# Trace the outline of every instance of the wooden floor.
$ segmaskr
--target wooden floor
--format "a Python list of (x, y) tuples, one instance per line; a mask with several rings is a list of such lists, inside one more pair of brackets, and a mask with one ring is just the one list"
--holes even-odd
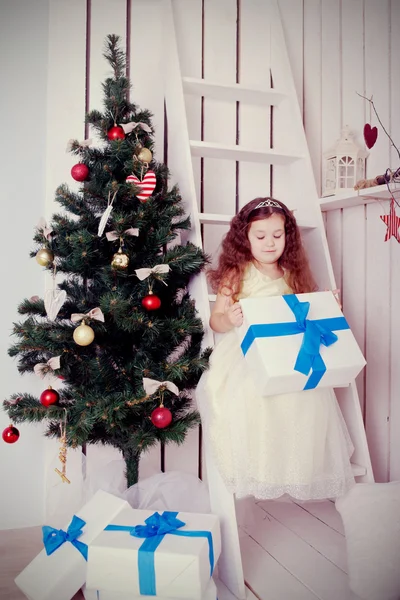
[[(248, 600), (359, 600), (348, 588), (345, 541), (342, 523), (333, 503), (329, 501), (299, 504), (289, 500), (252, 503), (238, 511), (240, 537)], [(23, 600), (25, 597), (14, 584), (14, 578), (41, 549), (41, 527), (0, 531), (0, 600)], [(218, 580), (218, 600), (233, 600), (234, 598)], [(78, 591), (73, 600), (80, 600), (84, 597)]]

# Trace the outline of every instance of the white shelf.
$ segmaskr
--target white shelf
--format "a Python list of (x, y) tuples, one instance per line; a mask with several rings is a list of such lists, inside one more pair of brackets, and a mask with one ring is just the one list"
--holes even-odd
[(264, 88), (253, 88), (245, 86), (241, 84), (228, 84), (213, 82), (202, 79), (184, 77), (182, 80), (184, 93), (195, 95), (221, 100), (244, 102), (250, 104), (270, 106), (272, 105), (277, 106), (286, 96), (285, 94), (273, 89)]
[[(382, 185), (355, 191), (348, 191), (342, 194), (338, 194), (320, 199), (320, 206), (322, 211), (335, 210), (335, 209), (346, 208), (367, 204), (378, 201), (386, 200), (390, 199), (391, 196), (386, 185)], [(400, 184), (391, 183), (390, 187), (395, 198), (400, 198)]]
[(192, 156), (198, 156), (202, 157), (242, 161), (281, 165), (287, 165), (292, 163), (305, 157), (302, 156), (279, 152), (272, 150), (262, 151), (258, 151), (243, 147), (239, 145), (227, 145), (191, 140), (190, 144)]
[[(198, 215), (201, 223), (206, 224), (229, 224), (234, 215), (228, 215), (212, 213), (199, 213)], [(309, 222), (304, 221), (296, 218), (297, 223), (300, 229), (306, 230), (315, 229), (316, 225), (314, 225)]]

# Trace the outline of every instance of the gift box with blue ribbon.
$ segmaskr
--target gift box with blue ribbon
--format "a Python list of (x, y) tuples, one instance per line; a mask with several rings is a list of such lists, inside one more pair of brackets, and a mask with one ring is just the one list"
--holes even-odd
[[(131, 593), (115, 592), (106, 591), (102, 590), (90, 589), (85, 586), (82, 589), (85, 600), (144, 600), (145, 596), (141, 595), (132, 595)], [(206, 588), (204, 595), (202, 596), (202, 600), (218, 600), (217, 595), (217, 588), (213, 579), (211, 579)], [(156, 596), (157, 600), (175, 600), (175, 598), (167, 597), (162, 597)], [(188, 597), (184, 599), (179, 600), (192, 600)]]
[(237, 329), (240, 340), (241, 349), (247, 363), (249, 371), (260, 394), (266, 396), (312, 389), (319, 387), (342, 387), (350, 384), (365, 366), (366, 361), (344, 316), (332, 292), (313, 292), (315, 293), (242, 299), (243, 325)]
[(122, 511), (113, 519), (91, 544), (86, 583), (87, 589), (113, 593), (130, 594), (132, 598), (147, 596), (166, 598), (200, 600), (204, 597), (221, 550), (220, 530), (218, 517), (210, 514), (180, 513), (165, 511), (161, 513), (144, 510), (134, 510), (130, 508)]
[(14, 580), (16, 584), (29, 600), (70, 600), (85, 583), (88, 561), (90, 551), (89, 546), (93, 539), (103, 530), (105, 526), (125, 508), (130, 508), (127, 502), (115, 496), (99, 490), (71, 519), (63, 529), (57, 529), (47, 525), (42, 527), (43, 541), (43, 549)]

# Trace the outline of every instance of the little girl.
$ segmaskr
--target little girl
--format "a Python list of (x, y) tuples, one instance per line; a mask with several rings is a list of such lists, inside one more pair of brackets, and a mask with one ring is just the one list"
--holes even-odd
[(252, 495), (259, 499), (277, 498), (285, 494), (301, 500), (333, 498), (343, 495), (354, 482), (349, 458), (354, 450), (333, 390), (324, 388), (265, 397), (259, 395), (247, 367), (235, 328), (242, 324), (243, 319), (239, 299), (250, 297), (259, 297), (316, 291), (316, 285), (311, 273), (294, 216), (284, 204), (271, 198), (257, 198), (250, 202), (232, 219), (230, 229), (224, 238), (217, 268), (209, 272), (209, 280), (217, 296), (210, 320), (210, 327), (221, 336), (210, 358), (210, 368), (201, 377), (196, 393), (199, 408), (208, 443), (216, 465), (228, 489), (238, 497)]

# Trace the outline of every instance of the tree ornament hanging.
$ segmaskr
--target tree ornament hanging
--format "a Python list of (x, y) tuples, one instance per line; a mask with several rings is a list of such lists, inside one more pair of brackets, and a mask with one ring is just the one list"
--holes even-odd
[(65, 408), (65, 413), (64, 422), (60, 422), (60, 439), (61, 445), (58, 456), (61, 463), (62, 464), (61, 471), (57, 468), (54, 469), (57, 474), (61, 477), (63, 483), (71, 483), (69, 479), (67, 478), (66, 473), (67, 451), (66, 434), (67, 412)]
[(48, 248), (44, 247), (38, 251), (35, 258), (36, 258), (37, 263), (42, 266), (47, 267), (54, 262), (54, 253)]
[(160, 399), (160, 405), (152, 411), (150, 418), (154, 426), (158, 428), (165, 428), (172, 422), (172, 414), (170, 410), (163, 405), (163, 395), (165, 390), (167, 389), (177, 396), (179, 396), (179, 388), (173, 383), (169, 381), (162, 381), (162, 382), (148, 378), (143, 378), (142, 380), (144, 389), (147, 395), (150, 396), (158, 391)]
[(125, 270), (128, 268), (129, 262), (129, 257), (127, 253), (123, 252), (123, 250), (121, 246), (120, 246), (117, 252), (113, 256), (111, 263), (112, 268), (116, 270)]
[(107, 133), (107, 138), (111, 141), (123, 140), (125, 138), (125, 134), (124, 129), (116, 124), (114, 124), (114, 126), (109, 129)]
[(399, 231), (400, 223), (400, 217), (397, 216), (396, 212), (395, 201), (393, 197), (392, 197), (390, 205), (390, 210), (389, 215), (380, 216), (381, 220), (386, 224), (387, 228), (386, 235), (384, 241), (388, 241), (393, 236), (400, 244), (400, 235)]
[[(113, 256), (111, 263), (112, 268), (116, 270), (127, 270), (129, 263), (129, 256), (124, 250), (124, 246), (123, 239), (120, 235), (120, 246), (117, 252)], [(111, 238), (106, 234), (107, 239)]]
[(148, 148), (142, 147), (142, 149), (141, 147), (136, 155), (139, 161), (146, 164), (150, 163), (152, 159), (152, 153)]
[[(135, 272), (137, 276), (141, 281), (145, 279), (150, 276), (159, 279), (165, 285), (167, 285), (166, 282), (159, 278), (158, 276), (162, 274), (168, 273), (170, 269), (169, 265), (165, 264), (160, 264), (150, 268), (144, 268), (136, 269)], [(161, 302), (160, 298), (153, 293), (152, 289), (153, 281), (149, 285), (149, 294), (142, 299), (142, 306), (148, 310), (156, 310), (161, 307)]]
[(78, 163), (71, 168), (71, 175), (73, 179), (79, 182), (82, 182), (86, 180), (89, 174), (89, 169), (86, 165), (82, 163)]
[(18, 441), (20, 434), (18, 429), (11, 424), (9, 426), (4, 429), (2, 433), (2, 437), (3, 441), (9, 444), (12, 444)]
[(44, 297), (44, 306), (49, 320), (53, 322), (56, 318), (62, 306), (65, 302), (67, 298), (67, 294), (65, 290), (60, 290), (55, 288), (55, 281), (53, 278), (53, 289), (46, 290)]
[(166, 427), (171, 423), (172, 419), (172, 415), (171, 411), (162, 404), (158, 408), (154, 409), (151, 414), (151, 421), (155, 427), (162, 429)]
[[(124, 124), (120, 124), (126, 134), (129, 134), (136, 130), (137, 128), (141, 129), (146, 132), (149, 133), (152, 131), (150, 126), (143, 122), (136, 122), (132, 121)], [(137, 134), (135, 131), (136, 139), (138, 139)]]
[(53, 267), (52, 278), (52, 284), (51, 289), (46, 290), (44, 297), (44, 305), (47, 316), (50, 321), (54, 321), (67, 298), (67, 294), (65, 290), (61, 290), (56, 288), (56, 266), (54, 263)]
[(44, 217), (41, 217), (37, 225), (37, 229), (42, 233), (43, 237), (47, 240), (51, 240), (52, 238), (53, 229), (52, 229), (51, 225), (48, 225), (47, 222)]
[(104, 315), (99, 307), (96, 307), (87, 312), (86, 314), (82, 313), (73, 313), (70, 318), (72, 322), (76, 323), (77, 322), (82, 321), (80, 325), (74, 330), (73, 339), (78, 345), (85, 346), (89, 345), (94, 339), (95, 335), (93, 329), (85, 323), (85, 319), (92, 319), (100, 321), (104, 323)]
[(108, 194), (107, 207), (101, 217), (98, 228), (98, 237), (101, 237), (107, 224), (107, 222), (113, 208), (113, 202), (116, 196), (117, 192), (118, 191), (115, 191), (111, 199), (111, 194), (110, 190)]
[(152, 194), (156, 186), (156, 176), (153, 171), (149, 170), (144, 176), (141, 181), (137, 176), (133, 174), (129, 175), (126, 179), (126, 182), (132, 184), (141, 189), (141, 190), (136, 196), (140, 202), (145, 202)]
[(378, 134), (378, 130), (376, 126), (372, 127), (371, 126), (371, 125), (367, 123), (364, 127), (363, 133), (365, 142), (368, 149), (371, 149), (375, 144), (377, 140)]
[(37, 363), (34, 367), (34, 373), (43, 379), (48, 375), (51, 374), (55, 376), (54, 372), (60, 368), (60, 362), (61, 356), (54, 356), (49, 359), (46, 363)]
[(45, 390), (44, 390), (40, 396), (40, 402), (42, 405), (47, 407), (51, 405), (56, 404), (59, 400), (59, 395), (57, 391), (52, 388), (52, 386), (50, 386)]
[(92, 145), (93, 141), (91, 138), (80, 141), (72, 138), (68, 140), (68, 141), (66, 149), (66, 152), (71, 152), (75, 150), (79, 150), (83, 149)]
[(81, 324), (75, 329), (73, 334), (73, 338), (76, 344), (82, 346), (86, 346), (90, 345), (93, 341), (95, 336), (94, 331), (90, 326), (86, 325), (84, 319)]
[(151, 311), (159, 309), (161, 305), (161, 301), (159, 297), (154, 294), (150, 288), (148, 295), (147, 295), (142, 299), (141, 303), (144, 308), (149, 311)]

